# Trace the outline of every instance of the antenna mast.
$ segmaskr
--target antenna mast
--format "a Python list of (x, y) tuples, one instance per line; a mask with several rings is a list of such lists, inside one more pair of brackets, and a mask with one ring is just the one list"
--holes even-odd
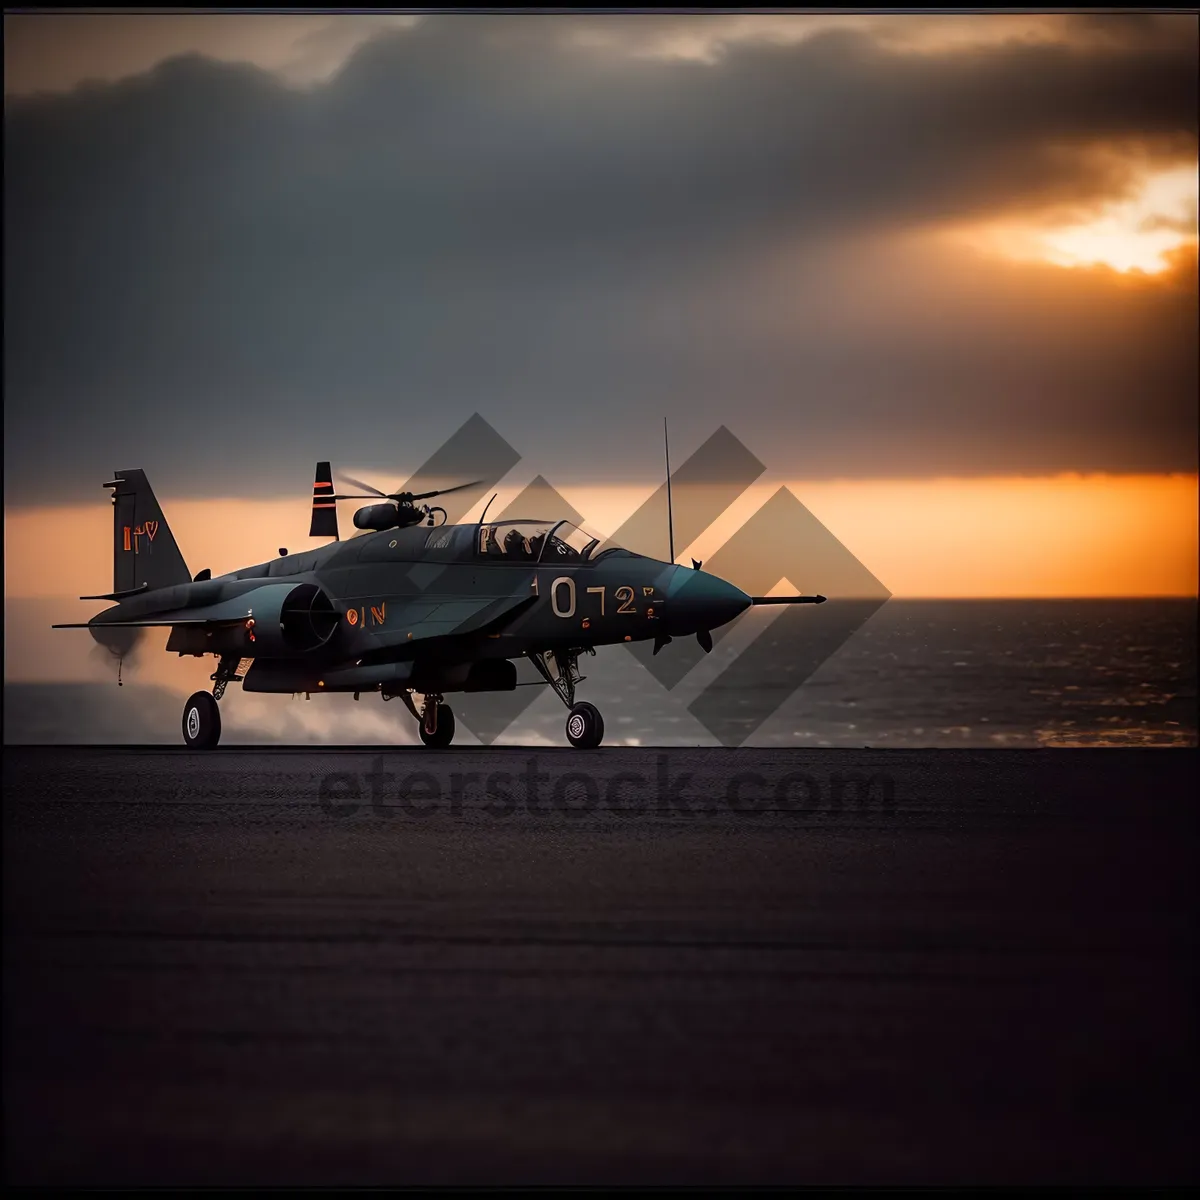
[(675, 554), (673, 534), (673, 516), (670, 461), (669, 456), (669, 444), (667, 426), (667, 420), (664, 416), (664, 445), (666, 465), (666, 486), (667, 492), (670, 563), (675, 564)]

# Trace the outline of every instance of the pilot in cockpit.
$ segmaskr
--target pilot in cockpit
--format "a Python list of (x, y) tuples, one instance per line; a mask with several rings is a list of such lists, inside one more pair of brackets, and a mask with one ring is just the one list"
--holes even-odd
[(496, 531), (493, 527), (485, 527), (483, 531), (483, 552), (488, 557), (501, 557), (503, 554), (503, 549), (500, 545), (497, 538)]
[(526, 560), (531, 557), (529, 544), (517, 528), (513, 528), (506, 536), (504, 540), (504, 555), (510, 559), (517, 560)]

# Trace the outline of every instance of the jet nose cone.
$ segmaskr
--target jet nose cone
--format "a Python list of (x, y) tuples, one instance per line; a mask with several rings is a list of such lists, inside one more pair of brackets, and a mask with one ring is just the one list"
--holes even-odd
[(667, 632), (673, 635), (682, 635), (718, 628), (732, 620), (751, 605), (751, 598), (737, 587), (707, 572), (677, 566), (670, 582), (664, 622)]

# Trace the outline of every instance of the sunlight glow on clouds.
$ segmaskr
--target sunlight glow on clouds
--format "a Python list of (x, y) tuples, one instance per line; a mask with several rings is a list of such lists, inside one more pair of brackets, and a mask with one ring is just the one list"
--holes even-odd
[(1156, 273), (1168, 266), (1165, 255), (1196, 238), (1197, 206), (1197, 172), (1194, 164), (1156, 175), (1147, 180), (1138, 195), (1130, 200), (1108, 204), (1098, 218), (1086, 224), (1056, 230), (1044, 236), (1048, 259), (1065, 266), (1107, 264), (1120, 271), (1140, 270), (1147, 273)]
[[(11, 297), (6, 363), (5, 463), (10, 494), (22, 506), (89, 500), (114, 466), (141, 463), (182, 495), (297, 495), (312, 461), (373, 462), (383, 482), (409, 447), (429, 451), (477, 412), (530, 461), (569, 462), (587, 483), (626, 483), (657, 476), (657, 420), (695, 444), (725, 421), (779, 468), (822, 479), (1196, 471), (1195, 166), (1196, 19), (1144, 15), (976, 16), (825, 14), (585, 15), (412, 17), (300, 15), (6, 17), (6, 294)], [(197, 413), (213, 428), (238, 430), (215, 457), (195, 454)], [(148, 76), (57, 95), (11, 95), (124, 76), (185, 52)], [(261, 555), (300, 535), (266, 529)]]
[(1197, 241), (1197, 166), (1193, 162), (1146, 177), (1135, 196), (1108, 202), (1091, 220), (1045, 228), (1018, 225), (989, 226), (968, 236), (983, 247), (1015, 259), (1046, 262), (1065, 267), (1107, 266), (1119, 272), (1159, 273), (1170, 267), (1169, 254)]
[(1102, 26), (1090, 31), (1070, 24), (1062, 15), (1044, 14), (872, 14), (847, 11), (820, 13), (716, 13), (661, 17), (648, 14), (625, 14), (620, 17), (575, 15), (563, 23), (566, 44), (643, 58), (678, 59), (714, 64), (724, 52), (741, 44), (762, 43), (791, 46), (831, 31), (863, 33), (890, 51), (921, 54), (943, 54), (1015, 41), (1031, 44), (1069, 43), (1079, 45), (1103, 39)]

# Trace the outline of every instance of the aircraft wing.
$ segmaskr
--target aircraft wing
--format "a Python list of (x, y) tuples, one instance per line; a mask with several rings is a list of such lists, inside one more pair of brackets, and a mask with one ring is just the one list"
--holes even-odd
[(383, 646), (399, 645), (422, 640), (487, 634), (496, 631), (529, 609), (539, 599), (535, 593), (523, 596), (445, 597), (421, 597), (404, 603), (394, 614), (389, 610), (386, 631), (377, 631), (378, 643)]
[(55, 625), (51, 628), (138, 628), (204, 626), (215, 628), (239, 624), (253, 615), (255, 604), (266, 605), (269, 612), (271, 604), (282, 600), (295, 584), (289, 582), (277, 583), (271, 582), (223, 600), (212, 603), (180, 607), (168, 607), (139, 618), (105, 620), (107, 613), (117, 613), (118, 609), (109, 609), (93, 618), (90, 622)]
[[(382, 648), (424, 640), (490, 633), (514, 619), (533, 605), (538, 599), (536, 594), (515, 596), (508, 594), (502, 596), (421, 596), (402, 601), (388, 601), (386, 628), (375, 630), (377, 646)], [(210, 608), (208, 616), (157, 614), (141, 619), (60, 624), (51, 628), (84, 628), (91, 629), (219, 626), (240, 624), (245, 618), (244, 596)], [(231, 616), (232, 605), (241, 611)]]
[(55, 624), (50, 627), (55, 629), (78, 628), (104, 629), (111, 628), (139, 628), (233, 624), (239, 623), (245, 618), (234, 618), (164, 619), (160, 617), (141, 620)]

